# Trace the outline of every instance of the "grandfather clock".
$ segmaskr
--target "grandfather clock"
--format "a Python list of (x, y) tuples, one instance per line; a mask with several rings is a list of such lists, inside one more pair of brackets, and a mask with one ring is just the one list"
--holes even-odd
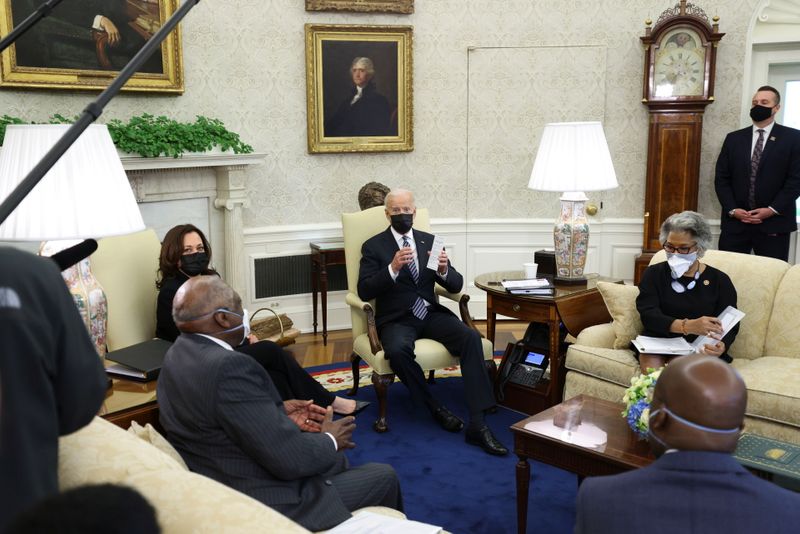
[(678, 4), (662, 13), (651, 29), (652, 21), (647, 20), (645, 34), (641, 39), (645, 47), (643, 82), (643, 103), (649, 110), (649, 126), (644, 217), (643, 252), (635, 260), (634, 283), (638, 283), (653, 254), (660, 250), (659, 229), (664, 219), (673, 213), (697, 209), (702, 126), (703, 113), (706, 106), (713, 101), (716, 53), (718, 43), (724, 34), (718, 32), (718, 18), (714, 17), (712, 25), (703, 9), (685, 0), (681, 0)]

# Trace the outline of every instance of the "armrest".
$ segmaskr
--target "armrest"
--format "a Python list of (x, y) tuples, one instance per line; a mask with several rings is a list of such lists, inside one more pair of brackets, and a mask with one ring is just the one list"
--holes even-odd
[(377, 331), (374, 308), (371, 304), (360, 299), (356, 294), (348, 292), (345, 298), (345, 302), (350, 306), (361, 310), (366, 315), (367, 325), (367, 333), (372, 353), (376, 354), (382, 350)]
[[(462, 321), (470, 328), (480, 332), (473, 322), (473, 321), (468, 309), (468, 304), (470, 297), (466, 292), (452, 293), (447, 291), (442, 287), (440, 285), (436, 284), (434, 289), (437, 296), (441, 296), (458, 303), (459, 305), (459, 310)], [(480, 337), (483, 337), (482, 332)]]

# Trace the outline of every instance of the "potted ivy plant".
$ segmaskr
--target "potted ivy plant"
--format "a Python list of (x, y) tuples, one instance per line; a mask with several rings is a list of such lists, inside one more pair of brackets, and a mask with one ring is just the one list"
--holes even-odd
[[(145, 157), (157, 157), (162, 156), (179, 157), (185, 153), (193, 152), (197, 153), (219, 151), (241, 154), (252, 153), (253, 147), (241, 141), (237, 133), (229, 131), (220, 120), (197, 115), (194, 122), (184, 123), (162, 116), (154, 116), (146, 113), (131, 118), (126, 122), (116, 119), (112, 120), (107, 124), (111, 138), (120, 152), (139, 155)], [(0, 118), (0, 145), (5, 133), (5, 127), (10, 124), (23, 124), (32, 122), (15, 117), (4, 115)], [(52, 115), (48, 122), (52, 124), (69, 124), (74, 121), (59, 114)]]

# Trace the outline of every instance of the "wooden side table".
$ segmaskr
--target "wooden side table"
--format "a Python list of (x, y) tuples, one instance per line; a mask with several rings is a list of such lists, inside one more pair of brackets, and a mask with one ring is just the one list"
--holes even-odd
[(127, 430), (133, 420), (143, 426), (150, 422), (159, 432), (163, 432), (158, 419), (158, 405), (156, 399), (156, 393), (157, 381), (143, 382), (114, 378), (112, 387), (107, 390), (105, 399), (98, 415), (120, 427)]
[(327, 296), (328, 284), (327, 265), (345, 265), (345, 258), (343, 242), (310, 242), (311, 256), (312, 291), (313, 299), (313, 330), (316, 335), (317, 331), (317, 296), (318, 290), (321, 295), (323, 345), (327, 345)]
[(548, 348), (550, 379), (540, 381), (534, 389), (528, 389), (509, 382), (506, 386), (506, 398), (502, 404), (527, 413), (534, 413), (561, 402), (564, 384), (561, 326), (562, 322), (570, 334), (577, 335), (584, 326), (612, 320), (595, 285), (599, 281), (618, 282), (622, 281), (591, 274), (587, 275), (587, 283), (582, 285), (567, 285), (555, 284), (554, 294), (546, 296), (513, 295), (505, 291), (501, 283), (505, 279), (522, 279), (525, 275), (520, 271), (504, 271), (479, 275), (474, 282), (477, 287), (487, 292), (487, 338), (494, 343), (496, 319), (498, 314), (524, 321), (545, 323), (549, 327)]

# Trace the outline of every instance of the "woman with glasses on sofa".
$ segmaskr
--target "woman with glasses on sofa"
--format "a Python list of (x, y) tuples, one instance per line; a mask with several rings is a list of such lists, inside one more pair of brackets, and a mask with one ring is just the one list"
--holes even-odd
[[(738, 332), (738, 324), (722, 338), (723, 327), (717, 317), (728, 306), (737, 307), (737, 293), (729, 277), (723, 272), (699, 261), (711, 244), (712, 240), (710, 227), (701, 214), (691, 211), (686, 211), (669, 216), (661, 226), (659, 239), (666, 253), (667, 261), (651, 265), (643, 272), (636, 304), (644, 328), (643, 335), (655, 337), (674, 337), (683, 336), (690, 343), (699, 335), (705, 335), (717, 339), (716, 343), (703, 345), (700, 350), (702, 354), (720, 358), (729, 363), (731, 359), (727, 352)], [(656, 369), (665, 366), (671, 355), (640, 353), (633, 347), (643, 373), (649, 368)]]
[[(182, 224), (168, 231), (162, 243), (160, 254), (157, 286), (158, 290), (156, 337), (172, 342), (180, 335), (172, 317), (172, 302), (180, 286), (191, 277), (199, 275), (219, 275), (209, 267), (212, 254), (210, 244), (200, 229), (190, 224)], [(367, 406), (368, 402), (339, 397), (329, 392), (300, 366), (292, 355), (275, 343), (266, 340), (260, 341), (251, 333), (235, 350), (249, 355), (264, 367), (284, 400), (292, 399), (311, 400), (318, 406), (325, 407), (331, 405), (336, 413), (342, 415), (354, 414)]]

